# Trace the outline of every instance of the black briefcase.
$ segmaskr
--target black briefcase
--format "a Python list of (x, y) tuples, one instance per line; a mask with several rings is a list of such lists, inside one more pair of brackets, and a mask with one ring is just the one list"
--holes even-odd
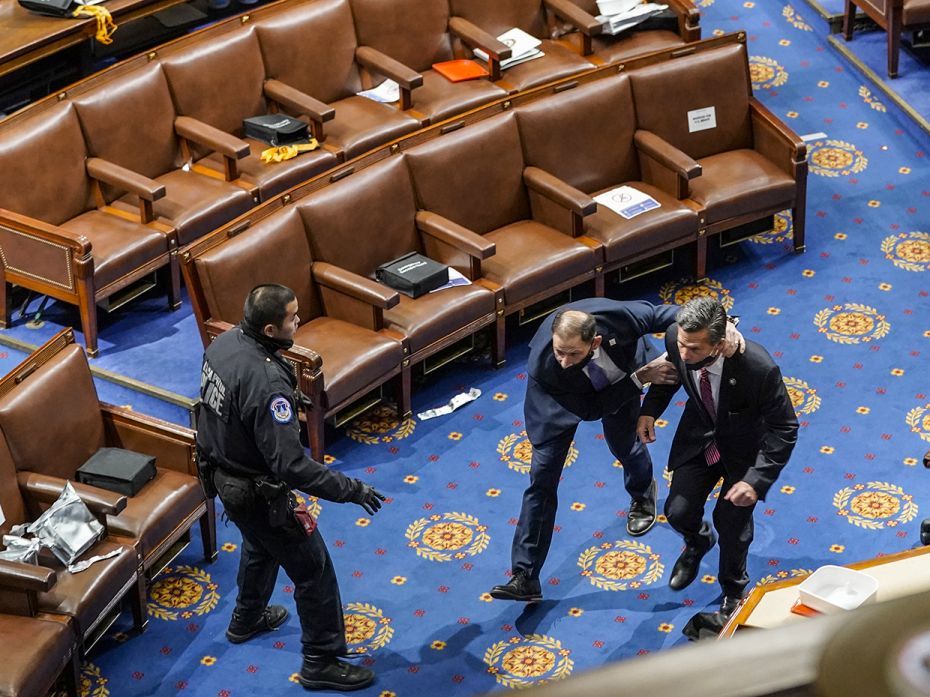
[(293, 117), (280, 113), (250, 117), (243, 120), (243, 126), (246, 137), (254, 138), (275, 146), (310, 142), (308, 124)]
[(76, 471), (76, 478), (78, 482), (102, 488), (132, 497), (142, 489), (156, 474), (155, 457), (120, 448), (101, 448)]
[(448, 267), (416, 252), (413, 252), (378, 267), (376, 271), (376, 277), (378, 281), (396, 290), (414, 298), (421, 296), (449, 282)]
[(19, 4), (25, 9), (40, 14), (59, 17), (72, 17), (72, 10), (73, 0), (19, 0)]

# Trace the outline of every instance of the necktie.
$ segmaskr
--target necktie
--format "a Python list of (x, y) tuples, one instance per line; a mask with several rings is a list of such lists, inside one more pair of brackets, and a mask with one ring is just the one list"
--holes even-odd
[[(700, 392), (702, 400), (713, 421), (716, 421), (716, 407), (714, 403), (712, 388), (706, 368), (702, 368), (700, 372)], [(705, 458), (708, 465), (713, 465), (720, 461), (721, 457), (715, 441), (713, 439), (705, 450)]]
[(592, 358), (587, 365), (587, 373), (592, 385), (596, 391), (600, 391), (609, 386), (610, 382), (604, 370)]

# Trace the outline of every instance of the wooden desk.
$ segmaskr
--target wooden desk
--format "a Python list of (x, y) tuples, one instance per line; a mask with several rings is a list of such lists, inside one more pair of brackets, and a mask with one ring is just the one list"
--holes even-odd
[[(96, 30), (96, 20), (49, 17), (26, 11), (14, 0), (0, 0), (0, 77), (73, 46), (93, 40)], [(188, 0), (108, 0), (105, 5), (118, 25), (182, 3)]]
[[(751, 629), (765, 629), (805, 622), (809, 619), (791, 612), (790, 608), (798, 597), (797, 585), (807, 576), (800, 576), (754, 588), (738, 611), (733, 614), (720, 634), (720, 638), (732, 636), (737, 631), (742, 633)], [(880, 602), (930, 590), (930, 545), (919, 548), (846, 565), (849, 568), (865, 571), (880, 582), (876, 600)]]

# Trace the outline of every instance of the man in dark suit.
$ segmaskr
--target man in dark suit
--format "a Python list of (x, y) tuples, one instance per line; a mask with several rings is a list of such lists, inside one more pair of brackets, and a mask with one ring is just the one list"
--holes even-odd
[(495, 586), (490, 594), (497, 599), (532, 601), (542, 599), (539, 575), (550, 546), (557, 506), (557, 489), (562, 469), (579, 421), (602, 420), (605, 438), (612, 454), (623, 464), (625, 488), (632, 498), (627, 520), (627, 532), (634, 537), (646, 533), (655, 522), (656, 489), (649, 452), (638, 440), (635, 432), (643, 383), (677, 382), (677, 372), (644, 337), (651, 333), (664, 331), (674, 320), (678, 306), (656, 306), (644, 301), (625, 302), (596, 298), (567, 304), (543, 322), (530, 344), (527, 393), (524, 404), (526, 431), (533, 450), (529, 486), (525, 492), (512, 547), (512, 579), (506, 584)]
[[(676, 324), (667, 329), (665, 341), (669, 361), (675, 365), (689, 397), (671, 445), (668, 468), (674, 475), (664, 511), (671, 526), (684, 537), (686, 548), (674, 565), (669, 586), (679, 591), (695, 580), (701, 559), (717, 540), (708, 523), (703, 520), (705, 502), (719, 479), (723, 478), (721, 493), (713, 510), (713, 521), (720, 540), (719, 581), (724, 592), (720, 611), (726, 616), (736, 609), (749, 580), (746, 569), (749, 546), (753, 538), (753, 511), (756, 500), (763, 499), (787, 462), (797, 440), (798, 422), (778, 367), (761, 345), (748, 340), (745, 353), (723, 356), (726, 313), (718, 301), (707, 297), (693, 300), (680, 309)], [(665, 384), (652, 386), (643, 402), (637, 429), (643, 444), (655, 441), (654, 422), (666, 408), (679, 387)]]

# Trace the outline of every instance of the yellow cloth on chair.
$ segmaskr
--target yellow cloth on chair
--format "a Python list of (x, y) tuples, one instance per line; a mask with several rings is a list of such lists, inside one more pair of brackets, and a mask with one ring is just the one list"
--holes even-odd
[(281, 162), (292, 158), (303, 152), (311, 151), (318, 148), (319, 144), (316, 139), (311, 139), (308, 143), (304, 143), (272, 147), (262, 151), (260, 158), (263, 163), (268, 164), (274, 162)]
[(77, 17), (84, 16), (96, 18), (97, 27), (95, 39), (99, 42), (105, 45), (112, 44), (112, 35), (118, 27), (113, 21), (110, 12), (104, 7), (97, 5), (85, 5), (81, 4), (73, 11), (72, 16)]

